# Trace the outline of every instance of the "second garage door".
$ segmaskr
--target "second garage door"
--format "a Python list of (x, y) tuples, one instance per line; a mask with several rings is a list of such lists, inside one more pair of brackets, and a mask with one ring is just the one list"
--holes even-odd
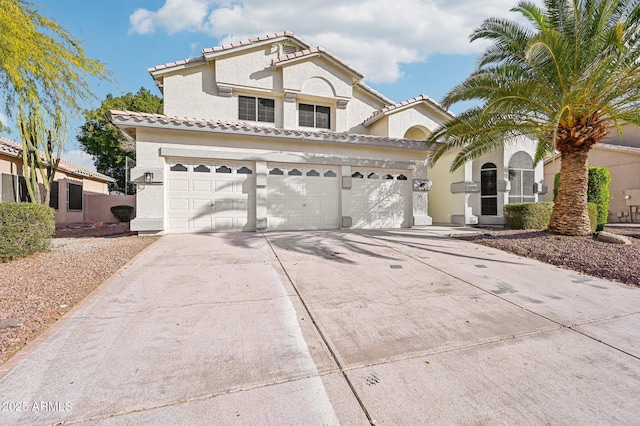
[(275, 230), (304, 230), (339, 229), (339, 201), (340, 191), (338, 181), (338, 171), (337, 167), (288, 164), (276, 164), (270, 163), (267, 186), (267, 198), (268, 228)]
[(383, 169), (352, 168), (351, 208), (349, 214), (352, 219), (352, 228), (375, 229), (411, 227), (411, 187), (407, 171), (398, 171)]

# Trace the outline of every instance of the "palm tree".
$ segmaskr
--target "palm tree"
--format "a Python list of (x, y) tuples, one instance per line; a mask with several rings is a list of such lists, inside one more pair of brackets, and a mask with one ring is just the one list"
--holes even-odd
[(484, 39), (492, 43), (481, 56), (477, 69), (463, 82), (453, 88), (443, 101), (445, 108), (459, 101), (479, 100), (481, 104), (457, 116), (434, 132), (428, 141), (436, 148), (430, 157), (433, 165), (446, 151), (459, 150), (451, 166), (452, 171), (466, 163), (508, 143), (523, 135), (537, 139), (535, 163), (556, 150), (561, 156), (561, 172), (557, 196), (548, 232), (569, 235), (586, 235), (590, 233), (587, 209), (588, 153), (592, 146), (606, 138), (608, 129), (616, 128), (620, 135), (622, 121), (640, 125), (640, 0), (545, 0), (542, 8), (528, 1), (521, 1), (512, 11), (520, 13), (530, 25), (524, 25), (507, 19), (489, 18), (471, 34), (471, 41)]

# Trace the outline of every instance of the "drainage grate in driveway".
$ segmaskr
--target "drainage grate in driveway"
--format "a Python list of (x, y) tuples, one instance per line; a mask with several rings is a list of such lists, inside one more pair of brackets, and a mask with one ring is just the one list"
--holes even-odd
[(402, 265), (394, 264), (396, 265), (390, 265), (390, 268), (393, 269), (403, 269)]
[(367, 385), (368, 386), (372, 386), (377, 384), (381, 381), (380, 380), (376, 373), (372, 373), (365, 377), (365, 381)]

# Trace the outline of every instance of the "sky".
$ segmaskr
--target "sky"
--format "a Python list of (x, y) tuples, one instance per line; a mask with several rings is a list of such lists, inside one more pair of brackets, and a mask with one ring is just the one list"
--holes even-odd
[[(147, 69), (154, 66), (201, 55), (202, 49), (275, 32), (290, 31), (314, 46), (322, 46), (365, 74), (364, 82), (397, 103), (424, 94), (438, 101), (451, 89), (466, 78), (475, 68), (478, 56), (487, 46), (481, 42), (469, 43), (470, 33), (487, 18), (496, 16), (518, 19), (518, 15), (509, 11), (517, 4), (517, 0), (324, 0), (321, 7), (309, 7), (309, 3), (295, 0), (31, 0), (40, 14), (52, 18), (80, 41), (87, 57), (103, 62), (110, 74), (110, 81), (89, 80), (95, 99), (84, 106), (88, 109), (97, 108), (108, 93), (117, 96), (145, 87), (161, 97)], [(76, 137), (84, 120), (78, 116), (70, 118), (70, 128), (63, 158), (94, 170), (92, 158), (80, 150)], [(461, 104), (450, 107), (455, 114), (463, 111), (469, 105)], [(6, 137), (19, 141), (18, 133), (14, 130)], [(4, 117), (0, 118), (15, 130), (15, 125)]]

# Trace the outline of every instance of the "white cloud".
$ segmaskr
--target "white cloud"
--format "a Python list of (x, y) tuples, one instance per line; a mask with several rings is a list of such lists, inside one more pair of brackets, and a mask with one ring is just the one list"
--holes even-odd
[(325, 47), (365, 73), (370, 82), (391, 83), (401, 77), (400, 65), (425, 61), (429, 55), (437, 53), (466, 54), (480, 52), (484, 46), (480, 43), (469, 44), (468, 36), (486, 17), (497, 16), (517, 18), (508, 11), (516, 4), (516, 0), (397, 0), (391, 2), (387, 0), (325, 0), (321, 7), (310, 8), (306, 2), (287, 0), (254, 0), (232, 1), (200, 0), (168, 0), (156, 11), (138, 9), (130, 16), (131, 32), (146, 34), (158, 30), (172, 34), (182, 31), (202, 32), (223, 42), (242, 39), (285, 30), (292, 31), (313, 45)]
[(74, 164), (82, 167), (89, 170), (96, 171), (96, 166), (95, 168), (93, 156), (79, 149), (74, 150), (64, 151), (62, 155), (63, 159)]

